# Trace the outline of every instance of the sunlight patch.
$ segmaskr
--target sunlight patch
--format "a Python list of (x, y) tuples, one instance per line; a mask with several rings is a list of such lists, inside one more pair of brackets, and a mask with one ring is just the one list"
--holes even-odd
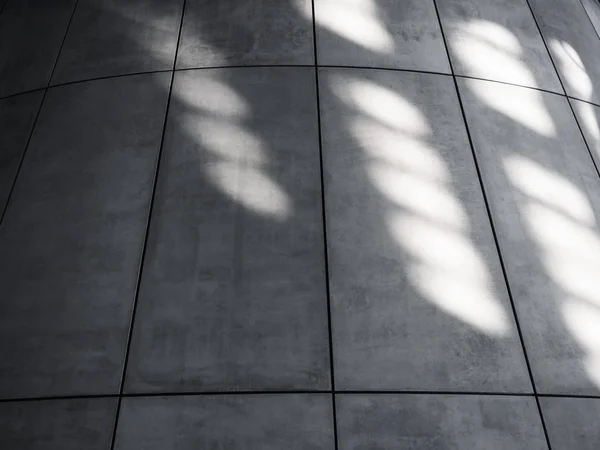
[(533, 74), (521, 59), (522, 48), (516, 36), (505, 28), (495, 23), (483, 20), (479, 20), (461, 24), (455, 25), (455, 30), (452, 35), (451, 44), (455, 53), (469, 70), (469, 74), (485, 78), (491, 78), (497, 74), (502, 74), (503, 77), (528, 86), (537, 87), (537, 83)]
[[(553, 137), (556, 133), (554, 123), (552, 119), (545, 108), (541, 94), (535, 90), (524, 88), (510, 87), (497, 83), (466, 79), (465, 81), (468, 87), (486, 104), (497, 111), (512, 119), (518, 123), (546, 137)], [(510, 95), (511, 90), (518, 89), (518, 95)]]
[(593, 88), (592, 82), (578, 53), (569, 43), (563, 41), (559, 41), (555, 39), (550, 39), (550, 46), (554, 52), (562, 69), (560, 74), (564, 77), (571, 88), (576, 91), (577, 96), (585, 100), (590, 100), (592, 96)]
[(393, 53), (395, 47), (392, 37), (378, 16), (377, 7), (374, 0), (321, 0), (314, 5), (317, 10), (315, 18), (318, 24), (326, 28), (330, 31), (358, 45), (375, 52), (385, 54)]

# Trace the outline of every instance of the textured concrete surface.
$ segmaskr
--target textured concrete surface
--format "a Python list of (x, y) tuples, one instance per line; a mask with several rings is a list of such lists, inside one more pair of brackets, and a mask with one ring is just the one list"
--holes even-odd
[(54, 89), (47, 94), (0, 231), (0, 284), (3, 290), (3, 313), (0, 317), (0, 396), (7, 397), (114, 393), (119, 386), (136, 283), (167, 96), (159, 86), (168, 84), (170, 74), (153, 74), (134, 77), (109, 79), (90, 84), (76, 84)]
[(589, 103), (573, 99), (568, 99), (574, 111), (588, 148), (592, 156), (597, 167), (600, 167), (600, 107)]
[(295, 0), (278, 2), (270, 0), (257, 0), (250, 2), (243, 0), (224, 0), (216, 2), (209, 0), (188, 0), (186, 4), (186, 12), (183, 23), (177, 68), (186, 68), (245, 65), (294, 64), (314, 64), (312, 27), (310, 19), (312, 16), (310, 0)]
[(112, 433), (117, 406), (117, 399), (111, 398), (92, 399), (44, 400), (21, 402), (13, 402), (0, 404), (0, 439), (3, 448), (30, 450), (105, 450), (110, 448)]
[(600, 5), (597, 1), (593, 0), (581, 0), (582, 5), (584, 6), (585, 10), (595, 29), (597, 33), (600, 33)]
[(183, 0), (79, 0), (78, 4), (55, 70), (51, 83), (56, 84), (87, 79), (148, 71), (167, 70), (173, 67), (183, 3)]
[(541, 398), (540, 403), (546, 422), (551, 445), (553, 450), (565, 450), (570, 449), (589, 450), (600, 448), (600, 429), (598, 425), (598, 417), (600, 417), (600, 399), (578, 398)]
[(419, 395), (391, 395), (363, 394), (336, 396), (337, 407), (339, 448), (353, 450), (369, 448), (385, 450), (406, 450), (419, 449), (442, 450), (483, 449), (489, 450), (504, 449), (523, 450), (527, 449), (546, 450), (547, 445), (535, 402), (532, 398), (495, 396)]
[(452, 78), (424, 74), (352, 69), (322, 69), (321, 74), (322, 128), (329, 242), (334, 353), (337, 384), (341, 389), (420, 390), (467, 390), (521, 392), (531, 391), (529, 379), (504, 283)]
[(75, 6), (76, 0), (8, 0), (0, 16), (0, 40), (3, 44), (0, 48), (0, 97), (47, 86), (71, 15)]
[(25, 150), (43, 94), (42, 92), (37, 92), (0, 100), (0, 208), (3, 212), (17, 174), (22, 156)]
[[(315, 102), (315, 82), (313, 69), (271, 68), (246, 68), (233, 71), (208, 70), (178, 72), (174, 85), (159, 180), (138, 309), (139, 325), (135, 327), (127, 383), (127, 391), (322, 389), (330, 388), (328, 336), (319, 173), (319, 154)], [(234, 113), (242, 98), (252, 106), (253, 114)]]
[(257, 0), (0, 0), (0, 448), (33, 450), (86, 449), (306, 448), (311, 449), (594, 449), (599, 446), (600, 386), (600, 102), (600, 3), (596, 0)]
[[(580, 0), (529, 0), (536, 16), (542, 33), (545, 39), (567, 94), (582, 100), (600, 103), (600, 40), (596, 31), (584, 9)], [(600, 6), (588, 4), (596, 10)]]
[(526, 2), (516, 2), (509, 0), (437, 0), (441, 19), (447, 38), (455, 74), (506, 82), (560, 92), (561, 88), (559, 80), (543, 41), (539, 33), (533, 16)]
[(369, 2), (329, 0), (315, 0), (315, 20), (318, 26), (317, 31), (318, 56), (320, 65), (360, 66), (420, 70), (449, 73), (450, 69), (433, 1), (429, 0), (406, 0), (399, 2), (392, 0), (384, 0), (377, 2), (377, 8)]
[[(495, 225), (498, 231), (499, 242), (538, 390), (543, 393), (580, 394), (596, 394), (598, 390), (595, 367), (595, 334), (597, 330), (594, 319), (599, 296), (597, 271), (600, 266), (600, 227), (597, 222), (600, 212), (600, 181), (567, 100), (562, 97), (518, 87), (495, 84), (485, 81), (466, 80), (459, 83), (464, 101), (467, 120), (481, 167)], [(508, 115), (500, 113), (503, 107)]]
[(270, 450), (280, 449), (284, 446), (292, 450), (301, 449), (317, 450), (333, 448), (332, 407), (330, 396), (321, 394), (294, 395), (267, 395), (192, 396), (137, 398), (127, 399), (123, 402), (115, 446), (116, 450), (139, 448), (150, 450), (161, 450), (167, 448), (176, 448), (182, 450), (225, 448), (235, 450), (252, 448)]

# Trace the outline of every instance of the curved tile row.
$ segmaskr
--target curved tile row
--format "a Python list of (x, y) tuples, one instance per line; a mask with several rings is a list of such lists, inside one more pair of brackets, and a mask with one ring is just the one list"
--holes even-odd
[[(371, 448), (385, 449), (434, 448), (483, 448), (494, 450), (548, 449), (544, 431), (534, 399), (525, 397), (398, 394), (386, 395), (341, 395), (336, 398), (337, 416), (335, 426), (330, 396), (325, 394), (297, 395), (272, 395), (193, 396), (124, 398), (119, 409), (115, 398), (77, 399), (0, 404), (0, 444), (3, 448), (86, 449), (94, 450), (143, 448), (148, 450), (210, 448), (244, 448), (279, 449), (283, 445), (292, 450), (309, 449), (321, 450)], [(600, 412), (600, 399), (541, 398), (540, 403), (544, 416), (550, 444), (554, 450), (596, 450), (600, 444), (597, 419)]]
[[(313, 8), (310, 0), (285, 2), (229, 0), (217, 2), (182, 0), (136, 0), (125, 2), (113, 0), (8, 0), (0, 19), (0, 41), (7, 44), (0, 49), (0, 98), (22, 92), (74, 81), (160, 70), (239, 65), (312, 65), (316, 47), (319, 65), (331, 65), (402, 69), (451, 74), (451, 62), (454, 74), (505, 82), (562, 93), (561, 80), (568, 96), (599, 104), (600, 65), (600, 40), (592, 22), (600, 23), (600, 5), (589, 0), (562, 0), (554, 0), (550, 3), (538, 0), (440, 0), (432, 1), (314, 0), (316, 46), (313, 40)], [(181, 36), (178, 52), (177, 45), (181, 25)]]
[[(487, 392), (531, 392), (530, 381), (469, 144), (471, 137), (535, 381), (540, 393), (597, 394), (600, 374), (594, 367), (593, 314), (574, 328), (594, 296), (600, 181), (578, 127), (579, 122), (593, 158), (599, 161), (600, 108), (573, 99), (576, 122), (566, 97), (488, 81), (460, 79), (458, 85), (468, 127), (464, 123), (452, 77), (414, 72), (345, 68), (321, 68), (319, 72), (335, 370), (338, 388), (361, 390), (479, 390)], [(274, 67), (175, 71), (148, 244), (125, 387), (127, 392), (251, 389), (328, 389), (329, 379), (320, 204), (316, 87), (313, 68)], [(0, 280), (8, 299), (1, 314), (0, 374), (1, 396), (87, 395), (118, 392), (140, 254), (167, 105), (171, 73), (110, 78), (49, 88), (29, 143), (42, 92), (0, 100), (1, 142), (6, 156), (1, 167), (0, 200), (6, 202), (25, 148), (30, 143), (0, 233)], [(272, 337), (257, 345), (252, 339), (239, 350), (223, 351), (223, 339), (237, 349), (239, 336), (252, 336), (257, 330), (246, 320), (258, 303), (261, 298), (261, 333)], [(458, 270), (454, 255), (470, 270), (468, 289), (455, 299), (450, 275)], [(236, 315), (228, 307), (234, 287), (230, 274), (234, 269), (253, 276), (237, 291)], [(15, 339), (31, 320), (38, 325), (27, 339)], [(299, 300), (283, 308), (279, 295)], [(219, 294), (220, 304), (197, 301)], [(210, 330), (218, 328), (222, 339), (215, 343)], [(242, 266), (230, 268), (234, 253)], [(397, 292), (406, 305), (398, 308)], [(448, 290), (430, 290), (448, 283)]]

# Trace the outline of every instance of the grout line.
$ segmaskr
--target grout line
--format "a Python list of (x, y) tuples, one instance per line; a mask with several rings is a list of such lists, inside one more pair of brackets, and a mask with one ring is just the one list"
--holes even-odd
[(536, 91), (554, 95), (562, 97), (566, 97), (566, 95), (561, 93), (541, 88), (531, 86), (527, 86), (505, 81), (497, 80), (492, 80), (484, 78), (466, 75), (453, 75), (457, 78), (476, 80), (506, 85), (521, 88), (528, 89)]
[(585, 134), (584, 134), (578, 119), (571, 101), (567, 97), (566, 101), (570, 108), (575, 122), (580, 132), (580, 134), (587, 150), (598, 177), (600, 177), (600, 171), (597, 164), (592, 151), (587, 141)]
[(150, 199), (145, 232), (138, 268), (138, 273), (129, 327), (126, 347), (124, 357), (120, 383), (118, 399), (114, 422), (110, 449), (113, 450), (115, 446), (124, 390), (124, 385), (129, 358), (134, 327), (139, 297), (145, 259), (157, 188), (162, 157), (171, 101), (175, 75), (175, 65), (179, 49), (182, 30), (183, 20), (185, 12), (186, 0), (183, 0), (180, 23), (172, 69), (170, 75), (170, 79), (169, 88), (164, 115), (164, 119), (161, 138), (158, 152), (153, 182), (152, 193)]
[(174, 69), (176, 72), (183, 71), (206, 70), (230, 69), (247, 68), (275, 68), (279, 67), (286, 68), (313, 68), (315, 64), (250, 64), (246, 65), (226, 65), (212, 66), (194, 67), (190, 67)]
[(323, 230), (323, 239), (325, 282), (327, 306), (328, 337), (329, 343), (329, 353), (331, 393), (333, 434), (334, 442), (334, 449), (338, 450), (337, 410), (334, 365), (334, 357), (332, 325), (332, 317), (329, 262), (327, 232), (326, 205), (324, 166), (324, 158), (322, 138), (319, 73), (317, 39), (317, 33), (315, 9), (315, 0), (311, 0), (314, 61), (315, 85), (318, 140), (320, 177), (322, 222)]
[(440, 14), (435, 0), (433, 0), (445, 48), (449, 59), (458, 101), (469, 143), (487, 214), (495, 244), (512, 311), (517, 331), (530, 380), (542, 427), (546, 442), (549, 450), (552, 450), (552, 448), (542, 410), (538, 396), (533, 374), (515, 304), (503, 257), (493, 219), (483, 178), (468, 123), (464, 106), (459, 89), (457, 78), (454, 74), (454, 70), (451, 59), (449, 56), (449, 49), (444, 32)]
[(562, 398), (583, 399), (595, 399), (600, 400), (600, 395), (577, 394), (573, 395), (567, 394), (555, 394), (549, 393), (539, 394), (538, 392), (538, 397), (553, 398)]
[(124, 356), (123, 366), (119, 386), (119, 396), (123, 395), (125, 375), (128, 362), (134, 323), (135, 319), (143, 269), (149, 234), (150, 225), (156, 193), (161, 159), (166, 131), (168, 115), (174, 78), (174, 74), (171, 73), (169, 86), (169, 90), (166, 102), (165, 114), (164, 119), (158, 153), (157, 155), (153, 180), (152, 191), (150, 198), (144, 236), (138, 269), (135, 292), (130, 321), (126, 348)]
[[(51, 72), (47, 82), (46, 87), (30, 91), (33, 92), (44, 90), (36, 115), (32, 124), (26, 144), (22, 151), (20, 160), (16, 170), (10, 190), (8, 194), (4, 208), (0, 217), (0, 226), (1, 226), (10, 203), (20, 173), (36, 126), (47, 94), (49, 85), (57, 65), (58, 60), (63, 47), (77, 7), (79, 0), (76, 0), (66, 28)], [(8, 2), (7, 0), (3, 6), (2, 11)], [(14, 95), (8, 96), (13, 98)]]
[(121, 407), (126, 372), (130, 351), (134, 325), (138, 302), (144, 263), (148, 240), (151, 219), (153, 210), (159, 171), (167, 122), (174, 77), (174, 72), (170, 76), (169, 90), (166, 104), (165, 115), (160, 143), (155, 168), (152, 191), (150, 198), (144, 237), (141, 251), (135, 290), (128, 331), (119, 387), (118, 401), (116, 411), (110, 449), (114, 449)]
[(567, 95), (566, 96), (562, 94), (556, 94), (565, 97), (568, 99), (573, 100), (584, 103), (589, 104), (593, 106), (600, 108), (600, 104), (591, 101), (585, 100), (575, 97)]
[(530, 391), (529, 393), (523, 392), (518, 393), (504, 392), (498, 392), (458, 391), (438, 390), (440, 391), (420, 390), (378, 390), (374, 391), (366, 390), (343, 390), (341, 391), (336, 391), (336, 394), (347, 395), (445, 395), (468, 396), (494, 396), (517, 397), (533, 397), (536, 395)]
[(59, 59), (66, 41), (68, 33), (76, 11), (79, 1), (80, 0), (76, 0), (73, 9), (66, 29), (58, 52), (55, 59), (53, 67), (47, 82), (47, 87), (50, 87), (51, 81), (53, 77), (58, 64)]
[[(164, 69), (149, 71), (144, 71), (102, 76), (54, 84), (51, 84), (46, 87), (32, 89), (19, 92), (0, 97), (0, 101), (18, 96), (40, 91), (47, 89), (100, 80), (149, 74), (201, 70), (235, 69), (254, 68), (314, 68), (314, 65), (299, 64), (293, 65), (275, 65), (247, 65), (213, 66), (189, 68), (171, 69)], [(600, 104), (563, 93), (551, 91), (546, 89), (499, 80), (490, 79), (467, 75), (461, 75), (455, 74), (454, 76), (458, 78), (478, 80), (493, 83), (498, 83), (526, 89), (530, 89), (571, 99), (586, 103), (600, 108)], [(452, 74), (440, 72), (423, 70), (368, 66), (338, 65), (318, 65), (319, 68), (354, 69), (363, 70), (373, 70), (415, 73), (435, 75), (451, 77)]]
[(47, 87), (54, 88), (94, 81), (117, 78), (151, 74), (168, 73), (174, 71), (170, 69), (160, 69), (162, 70), (147, 71), (135, 72), (123, 74), (113, 75), (109, 75), (85, 79), (52, 84)]
[(402, 72), (415, 73), (437, 75), (450, 77), (453, 74), (442, 72), (421, 70), (417, 69), (407, 69), (387, 67), (364, 66), (346, 65), (317, 65), (317, 67), (322, 68), (350, 69), (369, 70), (389, 71), (396, 72)]
[(317, 389), (313, 390), (300, 389), (296, 390), (291, 390), (242, 390), (220, 391), (202, 391), (198, 392), (192, 391), (185, 391), (170, 393), (159, 392), (145, 393), (126, 393), (121, 396), (126, 397), (152, 397), (175, 396), (217, 396), (222, 395), (226, 396), (245, 395), (296, 395), (319, 394), (332, 394), (333, 390), (321, 390)]
[[(138, 268), (138, 272), (134, 303), (132, 311), (125, 357), (119, 391), (119, 395), (123, 396), (124, 383), (131, 344), (131, 338), (133, 333), (133, 329), (139, 294), (146, 251), (156, 194), (160, 168), (161, 160), (163, 152), (168, 118), (171, 101), (175, 75), (173, 70), (163, 71), (171, 73), (162, 131), (155, 169), (151, 198), (150, 199), (144, 241)], [(185, 8), (186, 0), (183, 0), (182, 12), (175, 57), (173, 63), (174, 66), (176, 60), (181, 34), (181, 25)]]
[(589, 14), (587, 9), (583, 3), (583, 1), (581, 0), (578, 1), (583, 9), (584, 13), (588, 19), (594, 30), (599, 39), (600, 39), (600, 35), (593, 22)]
[(567, 96), (567, 92), (563, 83), (560, 72), (558, 70), (551, 52), (550, 52), (543, 33), (535, 15), (532, 7), (529, 0), (525, 0), (529, 9), (539, 34), (541, 38), (552, 65), (558, 78), (563, 93), (560, 95)]
[(48, 396), (28, 397), (24, 397), (6, 398), (0, 399), (0, 404), (8, 403), (27, 402), (50, 401), (86, 400), (99, 399), (113, 398), (117, 398), (120, 396), (117, 394), (79, 394), (77, 395), (64, 395)]
[[(582, 137), (591, 159), (597, 174), (600, 178), (600, 172), (597, 165), (590, 148), (584, 135), (576, 115), (572, 104), (570, 100), (560, 74), (558, 70), (548, 46), (544, 35), (536, 17), (533, 9), (529, 0), (525, 0), (528, 6), (536, 26), (545, 48), (549, 56), (554, 69), (557, 75), (566, 100), (571, 110), (573, 117)], [(552, 449), (540, 401), (538, 395), (536, 395), (536, 402), (548, 444), (549, 450), (553, 450)], [(580, 4), (589, 20), (591, 21), (581, 1)], [(592, 22), (592, 26), (598, 35), (597, 31)]]
[(0, 228), (2, 224), (7, 211), (9, 207), (18, 178), (25, 159), (27, 149), (28, 149), (34, 133), (34, 130), (38, 121), (46, 95), (48, 91), (45, 88), (38, 106), (37, 112), (33, 121), (31, 127), (27, 141), (25, 145), (22, 150), (20, 160), (14, 175), (12, 184), (5, 202), (4, 208), (0, 217)]
[(30, 94), (36, 92), (43, 91), (47, 89), (47, 87), (40, 87), (42, 88), (37, 88), (23, 91), (15, 93), (0, 97), (0, 101), (20, 96), (21, 95), (25, 95)]
[(600, 400), (600, 395), (556, 394), (546, 393), (540, 394), (517, 392), (501, 392), (453, 391), (407, 390), (317, 390), (256, 390), (254, 391), (192, 391), (170, 392), (155, 392), (137, 393), (73, 395), (51, 396), (8, 398), (0, 399), (0, 404), (7, 403), (44, 401), (80, 400), (115, 398), (115, 399), (134, 398), (169, 397), (189, 397), (228, 396), (254, 396), (277, 395), (283, 396), (302, 395), (370, 395), (374, 396), (385, 395), (393, 395), (456, 396), (508, 397), (545, 398), (586, 399)]

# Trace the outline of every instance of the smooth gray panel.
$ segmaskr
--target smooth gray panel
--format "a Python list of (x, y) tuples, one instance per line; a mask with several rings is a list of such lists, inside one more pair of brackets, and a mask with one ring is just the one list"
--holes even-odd
[(455, 74), (464, 75), (506, 82), (549, 90), (561, 93), (562, 89), (556, 72), (530, 10), (525, 0), (437, 0), (437, 4), (451, 54)]
[(150, 450), (161, 450), (171, 448), (182, 450), (211, 449), (247, 449), (276, 450), (283, 449), (333, 450), (333, 432), (331, 395), (287, 395), (218, 396), (130, 398), (124, 400), (119, 420), (115, 449), (120, 450), (139, 448)]
[(314, 64), (311, 0), (293, 0), (285, 1), (257, 0), (250, 2), (243, 0), (188, 0), (186, 4), (177, 68), (209, 67), (239, 65), (284, 64)]
[(566, 98), (529, 89), (473, 80), (460, 80), (460, 85), (468, 122), (480, 164), (502, 253), (538, 391), (542, 393), (593, 394), (600, 392), (600, 374), (597, 361), (598, 344), (597, 331), (600, 327), (600, 280), (597, 275), (600, 268), (600, 228), (597, 221), (600, 216), (600, 181)]
[(329, 388), (329, 363), (319, 159), (313, 68), (239, 68), (177, 72), (169, 113), (168, 126), (147, 251), (126, 384), (128, 391), (315, 389)]
[(452, 390), (525, 392), (531, 388), (497, 254), (453, 82), (449, 76), (354, 69), (323, 69), (320, 76), (323, 144), (325, 160), (327, 223), (331, 282), (333, 344), (336, 384), (339, 389), (366, 390)]
[(173, 67), (182, 10), (183, 0), (79, 0), (75, 13), (52, 80), (53, 84), (86, 79), (148, 71), (167, 70)]
[(0, 97), (39, 88), (46, 87), (50, 77), (75, 4), (75, 0), (9, 0), (5, 6), (0, 17), (0, 81)]
[(3, 300), (0, 309), (0, 396), (7, 397), (114, 393), (118, 391), (135, 289), (166, 105), (169, 74), (160, 74), (95, 81), (51, 89), (46, 96), (27, 154), (0, 232), (0, 282)]
[(420, 70), (451, 73), (433, 0), (384, 0), (373, 2), (334, 0), (315, 0), (315, 15), (317, 30), (317, 46), (319, 65), (361, 66)]
[(595, 450), (600, 448), (600, 429), (597, 424), (600, 416), (600, 399), (572, 398), (540, 398), (541, 405), (551, 445), (553, 450)]
[(4, 449), (35, 450), (110, 450), (117, 403), (117, 399), (112, 398), (104, 399), (52, 400), (0, 403), (0, 447)]
[(43, 95), (42, 91), (0, 100), (0, 217), (4, 209), (11, 189), (24, 151)]
[(417, 395), (337, 395), (337, 405), (339, 450), (377, 449), (382, 450), (464, 450), (468, 449), (489, 450), (547, 450), (547, 445), (534, 398), (498, 396)]
[(580, 0), (529, 0), (542, 32), (568, 95), (587, 101), (600, 102), (600, 40), (582, 5)]

